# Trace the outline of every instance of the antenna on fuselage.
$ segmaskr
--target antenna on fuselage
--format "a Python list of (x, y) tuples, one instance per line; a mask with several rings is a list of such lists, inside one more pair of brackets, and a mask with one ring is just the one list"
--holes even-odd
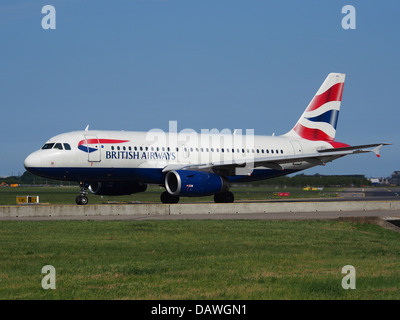
[(84, 131), (88, 131), (89, 129), (89, 124), (88, 124), (85, 129)]

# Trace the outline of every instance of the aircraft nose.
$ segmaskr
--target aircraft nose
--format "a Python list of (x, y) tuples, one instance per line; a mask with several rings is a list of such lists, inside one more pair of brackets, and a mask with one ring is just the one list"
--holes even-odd
[(29, 171), (30, 167), (31, 168), (41, 167), (41, 159), (40, 155), (39, 155), (35, 152), (31, 154), (24, 160), (24, 167)]

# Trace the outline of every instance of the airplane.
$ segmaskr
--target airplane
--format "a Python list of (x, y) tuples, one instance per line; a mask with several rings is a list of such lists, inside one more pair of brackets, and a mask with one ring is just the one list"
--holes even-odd
[(148, 184), (160, 185), (166, 189), (160, 196), (161, 203), (178, 203), (181, 197), (213, 196), (216, 203), (234, 203), (234, 195), (229, 189), (232, 183), (256, 181), (290, 174), (319, 165), (323, 165), (336, 159), (353, 154), (372, 152), (379, 157), (381, 147), (389, 144), (379, 143), (353, 146), (335, 141), (335, 137), (345, 78), (345, 74), (330, 72), (293, 128), (288, 132), (279, 136), (267, 136), (255, 135), (249, 130), (250, 134), (245, 134), (217, 132), (165, 132), (154, 130), (142, 132), (92, 130), (75, 131), (58, 135), (48, 140), (41, 149), (30, 154), (24, 161), (25, 169), (36, 175), (52, 179), (79, 182), (81, 192), (76, 198), (76, 204), (84, 205), (88, 203), (88, 190), (97, 195), (127, 195), (145, 191)]

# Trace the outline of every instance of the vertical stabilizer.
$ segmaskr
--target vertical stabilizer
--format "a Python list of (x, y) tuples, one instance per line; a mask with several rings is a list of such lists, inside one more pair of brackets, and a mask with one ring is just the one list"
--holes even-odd
[(345, 78), (345, 74), (337, 73), (330, 73), (325, 80), (292, 130), (284, 135), (308, 140), (319, 141), (334, 141), (336, 132), (336, 127), (339, 114)]

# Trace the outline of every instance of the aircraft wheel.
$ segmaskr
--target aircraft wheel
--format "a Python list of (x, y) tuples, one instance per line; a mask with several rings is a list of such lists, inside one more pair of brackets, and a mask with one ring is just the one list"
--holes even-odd
[(229, 203), (233, 203), (234, 201), (234, 197), (233, 193), (228, 191), (227, 193), (226, 191), (226, 202)]
[(79, 205), (86, 205), (88, 202), (88, 198), (85, 196), (77, 196), (76, 199), (76, 203)]
[(234, 201), (234, 196), (232, 192), (228, 191), (229, 192), (219, 193), (214, 195), (214, 202), (217, 203), (233, 203)]
[(179, 196), (174, 196), (170, 194), (166, 191), (162, 193), (160, 197), (162, 203), (168, 204), (172, 204), (180, 202), (179, 201)]

